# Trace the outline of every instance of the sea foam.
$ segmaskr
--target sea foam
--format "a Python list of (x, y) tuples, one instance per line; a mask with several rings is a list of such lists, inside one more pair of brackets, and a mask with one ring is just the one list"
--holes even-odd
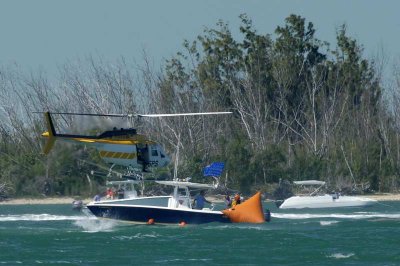
[(326, 257), (338, 259), (344, 259), (349, 258), (355, 255), (354, 253), (346, 253), (348, 254), (340, 253), (336, 253), (332, 254)]
[(84, 220), (89, 218), (86, 216), (66, 216), (62, 215), (42, 214), (23, 214), (19, 215), (0, 215), (0, 222), (17, 221), (54, 221), (73, 220), (71, 221)]
[(75, 225), (82, 228), (85, 232), (91, 233), (100, 232), (111, 232), (117, 226), (118, 222), (113, 220), (100, 220), (95, 218), (95, 219), (88, 217), (84, 218), (86, 219), (77, 220), (74, 222), (74, 226)]
[(340, 222), (338, 221), (332, 220), (334, 221), (320, 221), (320, 225), (323, 226), (329, 226)]
[(140, 239), (153, 238), (157, 238), (161, 237), (161, 235), (154, 232), (145, 234), (141, 233), (138, 233), (134, 235), (130, 236), (124, 236), (126, 235), (121, 236), (117, 236), (113, 237), (114, 239), (121, 240), (127, 240)]

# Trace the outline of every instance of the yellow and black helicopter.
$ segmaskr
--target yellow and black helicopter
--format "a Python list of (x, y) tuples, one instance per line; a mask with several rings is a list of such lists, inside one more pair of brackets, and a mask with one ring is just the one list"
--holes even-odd
[(163, 117), (186, 116), (211, 115), (222, 114), (230, 114), (233, 112), (214, 112), (192, 113), (162, 114), (102, 114), (82, 113), (60, 112), (43, 112), (46, 121), (47, 131), (41, 135), (47, 138), (43, 151), (46, 156), (53, 147), (56, 140), (66, 141), (95, 147), (99, 152), (100, 157), (107, 163), (122, 166), (131, 169), (141, 169), (142, 172), (147, 172), (149, 167), (155, 168), (167, 166), (170, 162), (170, 158), (165, 152), (162, 146), (158, 143), (150, 139), (146, 136), (137, 133), (136, 129), (131, 128), (125, 129), (124, 128), (105, 131), (101, 134), (92, 136), (88, 135), (66, 134), (60, 134), (56, 132), (51, 115), (68, 115), (85, 116), (130, 118), (137, 117)]

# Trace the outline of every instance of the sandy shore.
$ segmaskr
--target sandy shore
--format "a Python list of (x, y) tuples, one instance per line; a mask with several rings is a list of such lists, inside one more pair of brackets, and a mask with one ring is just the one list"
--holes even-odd
[[(79, 198), (63, 197), (50, 197), (46, 198), (25, 198), (11, 199), (3, 201), (0, 201), (0, 205), (27, 205), (48, 204), (72, 204), (72, 202)], [(91, 199), (79, 199), (81, 200), (85, 203), (87, 203), (91, 201)]]
[(377, 194), (367, 195), (363, 195), (360, 197), (364, 197), (377, 200), (380, 201), (400, 201), (400, 194), (382, 193), (384, 194)]
[[(0, 205), (17, 205), (50, 204), (72, 204), (73, 201), (78, 199), (78, 198), (66, 197), (49, 197), (47, 198), (25, 198), (11, 199), (4, 201), (0, 201)], [(379, 201), (400, 201), (400, 194), (394, 194), (387, 193), (383, 194), (377, 194), (361, 196), (359, 197), (364, 197), (378, 200)], [(206, 196), (207, 199), (213, 202), (223, 202), (222, 198), (218, 196)], [(89, 198), (85, 199), (80, 198), (85, 204), (93, 200)]]

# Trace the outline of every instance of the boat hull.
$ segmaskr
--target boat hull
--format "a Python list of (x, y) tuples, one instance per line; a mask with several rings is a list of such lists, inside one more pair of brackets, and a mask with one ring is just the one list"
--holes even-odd
[(376, 200), (366, 198), (350, 196), (340, 196), (337, 198), (331, 195), (323, 195), (319, 196), (295, 196), (287, 199), (280, 205), (279, 209), (290, 209), (313, 208), (327, 208), (348, 207), (361, 207), (371, 205), (376, 203)]
[(187, 209), (177, 209), (165, 207), (151, 206), (125, 205), (107, 204), (88, 204), (87, 207), (96, 217), (113, 219), (137, 223), (146, 223), (152, 218), (155, 224), (177, 224), (184, 222), (187, 224), (199, 224), (215, 222), (221, 222), (225, 223), (230, 222), (229, 218), (223, 215), (223, 213), (218, 211), (211, 211)]

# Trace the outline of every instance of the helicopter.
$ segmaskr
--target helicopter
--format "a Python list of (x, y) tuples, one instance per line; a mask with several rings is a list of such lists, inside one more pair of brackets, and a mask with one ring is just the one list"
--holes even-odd
[(103, 161), (109, 164), (122, 166), (131, 169), (141, 169), (142, 172), (149, 172), (148, 168), (155, 168), (167, 166), (171, 160), (160, 144), (150, 139), (146, 136), (137, 133), (136, 129), (132, 128), (127, 129), (123, 128), (110, 130), (105, 131), (98, 135), (61, 134), (56, 132), (52, 118), (52, 114), (63, 115), (88, 116), (107, 117), (124, 117), (128, 118), (137, 117), (149, 117), (147, 118), (160, 117), (190, 116), (209, 115), (232, 114), (232, 112), (214, 112), (192, 113), (160, 114), (104, 114), (82, 113), (60, 112), (47, 112), (34, 112), (37, 113), (43, 113), (46, 122), (47, 130), (41, 135), (47, 139), (43, 152), (46, 156), (54, 146), (55, 141), (59, 140), (92, 146), (98, 150), (99, 154)]

